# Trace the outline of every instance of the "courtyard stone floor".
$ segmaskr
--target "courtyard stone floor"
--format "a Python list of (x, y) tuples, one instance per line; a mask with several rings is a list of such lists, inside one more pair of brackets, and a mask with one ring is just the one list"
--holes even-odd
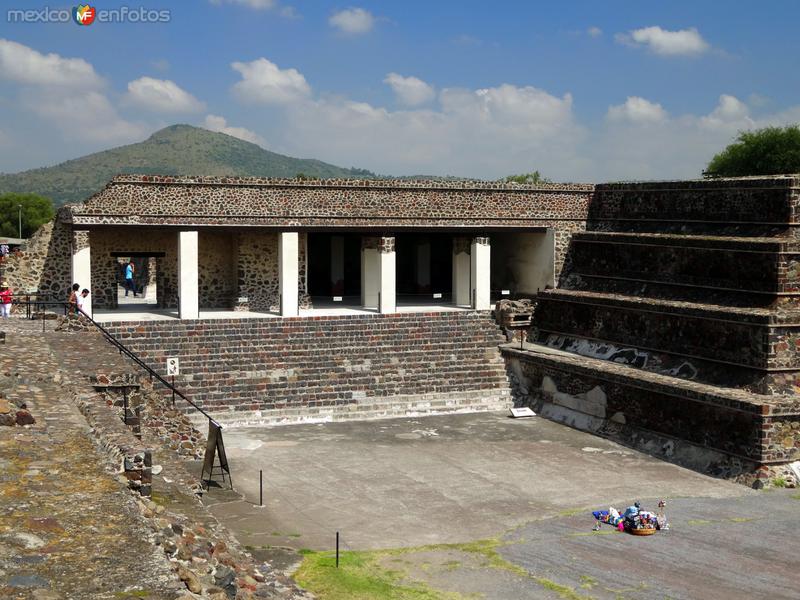
[[(796, 490), (755, 491), (726, 481), (713, 479), (648, 456), (612, 442), (537, 417), (515, 420), (502, 413), (479, 414), (260, 428), (225, 429), (225, 444), (239, 498), (214, 490), (204, 502), (247, 546), (273, 556), (284, 551), (286, 563), (293, 562), (291, 549), (333, 550), (337, 530), (345, 550), (410, 549), (400, 555), (384, 555), (385, 568), (400, 570), (409, 581), (423, 581), (435, 589), (491, 599), (544, 598), (796, 598), (800, 583), (800, 520), (800, 496)], [(642, 539), (606, 528), (594, 533), (591, 511), (615, 506), (621, 510), (637, 500), (653, 510), (660, 498), (666, 499), (671, 530)], [(499, 569), (474, 552), (434, 545), (467, 543), (489, 539), (507, 565)], [(259, 470), (263, 470), (264, 506), (259, 508)]]

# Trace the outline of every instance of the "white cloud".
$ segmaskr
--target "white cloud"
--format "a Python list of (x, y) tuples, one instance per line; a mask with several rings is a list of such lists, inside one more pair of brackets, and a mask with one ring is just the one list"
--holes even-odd
[(165, 80), (148, 77), (142, 77), (128, 83), (127, 101), (142, 108), (157, 112), (174, 113), (200, 112), (205, 104), (181, 88), (171, 80)]
[(129, 142), (143, 138), (150, 129), (144, 125), (130, 122), (120, 117), (106, 96), (95, 91), (56, 96), (27, 90), (22, 92), (22, 99), (28, 108), (38, 115), (52, 122), (67, 137), (95, 142), (116, 143)]
[(595, 38), (599, 37), (602, 35), (603, 31), (598, 27), (594, 26), (587, 28), (587, 33), (590, 37)]
[(645, 47), (654, 53), (663, 56), (680, 56), (699, 55), (710, 49), (710, 45), (702, 37), (696, 28), (691, 28), (675, 31), (665, 30), (658, 26), (652, 26), (634, 30), (624, 34), (616, 34), (615, 39), (620, 43), (638, 47)]
[(238, 62), (231, 63), (232, 68), (241, 74), (242, 80), (233, 85), (234, 92), (243, 102), (252, 103), (283, 104), (310, 96), (311, 89), (304, 76), (293, 68), (282, 70), (275, 64), (265, 58), (260, 58), (248, 63)]
[(20, 109), (35, 114), (37, 119), (49, 122), (67, 138), (71, 141), (110, 142), (129, 142), (142, 138), (148, 129), (141, 124), (131, 122), (121, 117), (106, 95), (100, 91), (105, 83), (91, 64), (83, 59), (62, 57), (56, 53), (43, 54), (27, 46), (0, 38), (0, 78), (17, 82), (17, 97), (15, 101)]
[(624, 104), (609, 107), (607, 114), (607, 118), (612, 121), (625, 121), (644, 124), (664, 121), (668, 115), (661, 105), (636, 96), (632, 96), (627, 98)]
[(421, 80), (413, 76), (405, 77), (392, 72), (385, 77), (384, 82), (390, 86), (401, 103), (410, 106), (415, 106), (429, 102), (435, 97), (435, 92), (433, 87)]
[[(686, 114), (672, 117), (665, 112), (660, 119), (607, 119), (604, 127), (595, 130), (586, 155), (590, 160), (592, 176), (596, 181), (635, 179), (674, 179), (697, 178), (713, 156), (734, 141), (739, 132), (771, 125), (780, 126), (800, 122), (800, 105), (790, 107), (782, 111), (757, 118), (752, 116), (750, 108), (746, 103), (732, 95), (723, 94), (708, 114)], [(609, 107), (609, 114), (616, 107)]]
[(0, 39), (0, 77), (23, 84), (68, 87), (77, 89), (98, 88), (102, 86), (103, 81), (89, 62), (79, 58), (64, 58), (55, 53), (43, 54), (27, 46), (5, 39)]
[(747, 105), (732, 95), (723, 94), (719, 98), (718, 104), (712, 112), (700, 119), (700, 124), (705, 128), (731, 130), (747, 129), (753, 127), (755, 122), (749, 117), (749, 109)]
[(225, 118), (220, 116), (210, 114), (205, 117), (203, 125), (206, 129), (217, 132), (223, 133), (262, 146), (266, 145), (265, 140), (260, 136), (254, 132), (246, 128), (229, 126)]
[(343, 33), (350, 35), (354, 35), (363, 34), (371, 31), (375, 23), (375, 17), (368, 11), (363, 8), (352, 7), (335, 13), (329, 18), (329, 24)]
[(423, 108), (396, 111), (344, 98), (325, 98), (305, 101), (287, 106), (281, 137), (281, 151), (297, 155), (311, 155), (334, 163), (364, 167), (382, 173), (405, 174), (457, 174), (478, 177), (499, 177), (514, 172), (538, 168), (549, 176), (569, 178), (577, 166), (570, 155), (586, 132), (573, 121), (571, 96), (567, 94), (559, 98), (537, 88), (502, 85), (497, 87), (475, 90), (449, 88), (441, 91), (436, 109)]

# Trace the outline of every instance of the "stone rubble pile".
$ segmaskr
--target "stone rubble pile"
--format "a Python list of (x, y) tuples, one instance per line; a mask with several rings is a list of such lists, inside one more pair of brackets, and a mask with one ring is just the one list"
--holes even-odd
[[(145, 397), (144, 409), (142, 413), (143, 425), (149, 432), (162, 440), (168, 448), (178, 453), (179, 456), (189, 459), (203, 459), (205, 452), (206, 436), (195, 427), (190, 419), (173, 405), (171, 399), (151, 389), (146, 389), (146, 383), (142, 391)], [(183, 402), (179, 398), (177, 402)]]
[(56, 317), (56, 322), (55, 331), (64, 332), (68, 332), (85, 331), (93, 329), (92, 323), (82, 315), (71, 315), (60, 315)]
[(36, 420), (28, 409), (26, 403), (23, 403), (18, 406), (7, 399), (0, 392), (0, 426), (29, 426), (35, 424)]
[(200, 523), (196, 516), (180, 515), (169, 511), (156, 502), (142, 498), (138, 502), (141, 513), (148, 520), (153, 531), (153, 541), (162, 549), (189, 593), (180, 599), (205, 598), (219, 600), (290, 599), (294, 600), (313, 599), (313, 595), (298, 588), (290, 578), (274, 570), (266, 563), (257, 565), (247, 553), (239, 549), (239, 544), (221, 525), (208, 526)]

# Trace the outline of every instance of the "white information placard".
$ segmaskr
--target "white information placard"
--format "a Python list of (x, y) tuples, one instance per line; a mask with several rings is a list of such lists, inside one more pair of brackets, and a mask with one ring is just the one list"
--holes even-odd
[(518, 408), (510, 408), (511, 413), (514, 418), (529, 417), (536, 416), (536, 413), (528, 407), (522, 407)]
[(167, 357), (167, 376), (175, 376), (179, 375), (179, 369), (180, 371), (179, 362), (179, 357)]

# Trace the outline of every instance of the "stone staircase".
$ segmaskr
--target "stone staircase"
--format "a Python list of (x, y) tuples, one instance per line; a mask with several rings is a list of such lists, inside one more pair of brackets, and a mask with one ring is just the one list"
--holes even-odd
[(455, 311), (423, 313), (280, 319), (273, 318), (255, 319), (113, 323), (106, 328), (150, 364), (165, 367), (166, 357), (179, 356), (181, 373), (175, 385), (225, 424), (246, 424), (379, 418), (508, 409), (512, 403), (504, 362), (497, 346), (505, 340), (488, 312)]
[(559, 288), (540, 292), (534, 319), (533, 345), (525, 354), (504, 349), (531, 390), (531, 402), (543, 412), (566, 423), (620, 437), (650, 436), (684, 441), (711, 452), (722, 472), (731, 474), (731, 459), (740, 471), (800, 459), (800, 243), (800, 176), (699, 181), (599, 185), (591, 205), (587, 231), (574, 234)]

